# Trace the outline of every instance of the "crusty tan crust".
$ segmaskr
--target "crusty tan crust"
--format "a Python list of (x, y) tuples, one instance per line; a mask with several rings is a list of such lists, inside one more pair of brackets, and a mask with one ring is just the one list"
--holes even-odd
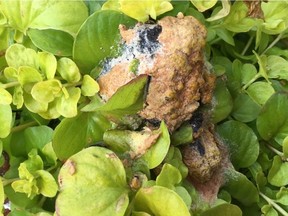
[[(161, 26), (162, 30), (158, 38), (161, 48), (153, 55), (153, 59), (148, 59), (147, 55), (140, 53), (137, 57), (140, 61), (138, 74), (147, 74), (151, 77), (145, 107), (139, 114), (146, 119), (151, 119), (164, 120), (171, 132), (180, 126), (185, 121), (191, 118), (192, 114), (199, 106), (199, 102), (207, 103), (211, 100), (212, 90), (214, 86), (214, 77), (209, 74), (204, 65), (204, 57), (203, 52), (205, 44), (206, 32), (205, 27), (198, 20), (191, 16), (181, 16), (177, 17), (165, 17), (156, 23)], [(108, 99), (121, 86), (125, 84), (136, 76), (129, 70), (129, 64), (125, 62), (113, 67), (110, 72), (99, 78), (100, 94), (104, 99)], [(132, 43), (138, 29), (143, 24), (139, 24), (132, 29), (127, 29), (123, 26), (119, 27), (121, 35), (126, 44)]]

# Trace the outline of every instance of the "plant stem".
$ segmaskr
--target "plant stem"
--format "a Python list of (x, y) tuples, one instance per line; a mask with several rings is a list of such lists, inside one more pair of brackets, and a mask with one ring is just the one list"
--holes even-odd
[(21, 84), (17, 81), (13, 81), (15, 82), (5, 83), (7, 84), (1, 84), (1, 87), (5, 89), (13, 87), (20, 85)]
[(80, 82), (72, 83), (67, 83), (62, 85), (62, 86), (67, 88), (68, 87), (74, 87), (78, 86), (82, 84), (82, 81), (78, 81)]
[(259, 191), (259, 195), (264, 199), (271, 205), (280, 213), (284, 216), (288, 216), (288, 213), (280, 206), (271, 199), (264, 194), (260, 192)]
[(19, 180), (19, 178), (8, 179), (2, 178), (2, 182), (4, 187), (12, 183), (17, 180)]
[(288, 163), (288, 158), (284, 157), (284, 153), (278, 150), (272, 146), (266, 143), (266, 146), (273, 152), (281, 157), (283, 161), (287, 161)]
[(251, 36), (248, 41), (246, 45), (241, 53), (241, 55), (245, 55), (245, 54), (250, 46), (254, 38), (254, 35), (253, 37)]
[(263, 51), (261, 55), (265, 54), (268, 50), (274, 46), (280, 39), (281, 41), (282, 36), (284, 35), (285, 31), (284, 31), (280, 33), (268, 47)]
[(242, 87), (242, 90), (246, 90), (246, 88), (247, 88), (254, 82), (259, 78), (261, 77), (261, 74), (259, 73), (257, 73), (251, 80)]
[(36, 121), (31, 121), (33, 122), (29, 122), (18, 126), (16, 126), (11, 129), (11, 133), (20, 131), (32, 126), (34, 126), (38, 124)]

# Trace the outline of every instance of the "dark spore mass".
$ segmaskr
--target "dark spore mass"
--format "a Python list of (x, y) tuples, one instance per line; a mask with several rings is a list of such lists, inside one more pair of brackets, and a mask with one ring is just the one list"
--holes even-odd
[(196, 139), (195, 142), (194, 141), (192, 145), (194, 145), (201, 156), (203, 156), (205, 153), (205, 149), (200, 140), (198, 139)]
[(145, 119), (146, 122), (150, 124), (154, 127), (159, 127), (161, 123), (161, 121), (155, 118), (151, 119)]
[(192, 127), (194, 133), (195, 131), (195, 133), (201, 128), (203, 121), (203, 114), (201, 112), (197, 111), (194, 113), (193, 114), (193, 115), (189, 122), (190, 122), (190, 123)]
[(153, 53), (154, 53), (159, 46), (158, 37), (162, 31), (162, 27), (159, 25), (148, 25), (148, 26), (139, 30), (139, 39), (140, 39), (139, 43), (140, 47), (139, 51), (143, 53), (148, 52), (152, 54)]

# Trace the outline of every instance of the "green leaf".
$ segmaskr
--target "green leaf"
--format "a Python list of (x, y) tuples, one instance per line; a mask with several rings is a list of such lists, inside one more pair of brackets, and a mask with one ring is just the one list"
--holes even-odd
[(203, 12), (213, 7), (217, 2), (217, 0), (206, 1), (192, 0), (191, 0), (192, 4), (196, 7), (198, 11)]
[(53, 147), (57, 157), (61, 160), (67, 159), (67, 158), (83, 149), (85, 147), (102, 140), (103, 132), (110, 128), (110, 123), (102, 116), (96, 113), (79, 113), (76, 117), (72, 118), (64, 118), (61, 122), (56, 128), (54, 132), (53, 141)]
[(246, 94), (244, 93), (239, 93), (234, 100), (234, 104), (233, 109), (231, 115), (237, 120), (243, 122), (250, 122), (256, 119), (259, 113), (261, 108), (259, 104), (258, 104), (253, 100)]
[(259, 104), (262, 105), (266, 103), (266, 102), (275, 92), (274, 88), (268, 83), (264, 81), (260, 81), (252, 83), (249, 87), (248, 86), (247, 92), (251, 98)]
[(267, 73), (269, 78), (283, 79), (288, 80), (288, 61), (283, 58), (279, 56), (273, 55), (269, 56), (268, 55), (267, 62), (267, 69), (268, 67)]
[[(143, 108), (145, 87), (147, 82), (147, 75), (140, 75), (125, 85), (120, 87), (115, 93), (107, 102), (107, 103), (97, 109), (98, 110), (102, 112), (107, 116), (113, 119), (116, 118), (116, 120), (125, 115), (130, 114), (135, 114), (140, 110)], [(125, 101), (125, 103), (122, 102)]]
[(0, 131), (0, 138), (4, 138), (8, 136), (10, 133), (10, 132), (12, 125), (12, 111), (10, 105), (4, 105), (0, 104), (0, 125), (1, 123)]
[(39, 190), (37, 186), (37, 183), (35, 179), (30, 179), (32, 180), (18, 180), (14, 181), (11, 185), (15, 192), (18, 192), (27, 194), (28, 198), (33, 199), (38, 193), (39, 195)]
[(78, 33), (75, 39), (74, 47), (73, 52), (73, 58), (81, 70), (81, 72), (85, 74), (89, 74), (94, 67), (98, 66), (101, 61), (107, 57), (115, 56), (118, 50), (118, 46), (120, 39), (120, 34), (118, 28), (120, 24), (122, 24), (128, 27), (135, 25), (136, 21), (116, 11), (97, 11), (88, 18), (84, 23)]
[(38, 52), (39, 64), (40, 69), (43, 74), (45, 74), (46, 78), (49, 80), (54, 78), (56, 72), (57, 66), (57, 61), (55, 57), (55, 56), (50, 53), (46, 52)]
[(46, 102), (39, 102), (34, 99), (31, 94), (30, 94), (23, 92), (24, 103), (27, 109), (32, 112), (37, 113), (46, 112), (48, 108), (48, 103)]
[(183, 125), (172, 134), (170, 138), (171, 138), (171, 144), (174, 146), (176, 146), (184, 144), (192, 143), (193, 139), (193, 130), (191, 126), (187, 124), (188, 125)]
[(180, 171), (175, 167), (169, 164), (165, 163), (162, 168), (160, 174), (157, 176), (156, 181), (156, 185), (161, 186), (174, 190), (175, 186), (181, 182), (182, 178)]
[(52, 140), (53, 131), (50, 127), (42, 125), (40, 126), (30, 127), (26, 129), (25, 129), (24, 133), (25, 143), (26, 152), (28, 153), (29, 152), (34, 148), (35, 148), (41, 151), (44, 146)]
[(10, 105), (12, 102), (12, 97), (10, 93), (5, 89), (0, 87), (0, 104), (3, 105)]
[(99, 90), (99, 85), (96, 80), (92, 78), (92, 77), (88, 75), (84, 75), (81, 87), (81, 91), (82, 95), (87, 96), (94, 96)]
[(222, 9), (219, 11), (214, 15), (207, 19), (207, 21), (214, 21), (222, 18), (228, 15), (230, 11), (231, 5), (230, 6), (230, 1), (228, 0), (221, 0), (222, 5)]
[(47, 80), (38, 82), (32, 87), (31, 94), (34, 99), (39, 102), (47, 103), (51, 102), (58, 96), (62, 89), (62, 85), (60, 81), (56, 79), (49, 79), (51, 80)]
[(168, 129), (165, 124), (164, 122), (161, 122), (160, 128), (161, 134), (156, 143), (150, 148), (146, 152), (143, 156), (143, 159), (148, 163), (148, 167), (151, 169), (155, 168), (156, 167), (163, 161), (165, 157), (168, 152), (170, 144), (170, 138)]
[(248, 8), (245, 3), (241, 1), (236, 1), (238, 2), (233, 3), (229, 15), (224, 18), (224, 21), (223, 26), (229, 30), (233, 32), (246, 32), (250, 30), (255, 24), (255, 20), (254, 20), (251, 18), (247, 17), (248, 9)]
[(236, 168), (236, 169), (241, 168), (248, 167), (254, 163), (257, 159), (259, 154), (259, 144), (257, 138), (252, 129), (243, 123), (231, 120), (220, 125), (216, 128), (217, 132), (223, 140), (230, 150), (231, 157), (231, 161)]
[(28, 31), (28, 35), (32, 41), (35, 46), (42, 50), (53, 54), (59, 56), (72, 56), (73, 44), (74, 40), (73, 36), (66, 32), (58, 30), (52, 29), (39, 30), (37, 29), (31, 29)]
[(16, 105), (17, 110), (18, 109), (22, 108), (23, 104), (24, 104), (23, 89), (22, 90), (21, 86), (18, 86), (14, 88), (13, 99), (13, 104)]
[[(5, 198), (4, 189), (3, 185), (2, 178), (0, 178), (0, 205), (3, 206)], [(1, 153), (2, 155), (2, 152)]]
[(18, 72), (19, 72), (18, 79), (18, 80), (22, 87), (24, 87), (24, 90), (28, 93), (31, 91), (32, 87), (33, 86), (27, 85), (25, 89), (25, 86), (23, 85), (30, 84), (34, 84), (34, 83), (42, 81), (42, 77), (38, 70), (35, 69), (35, 68), (28, 66), (20, 66)]
[(124, 215), (124, 214), (129, 202), (128, 195), (129, 190), (126, 181), (126, 175), (125, 170), (121, 161), (113, 152), (107, 149), (99, 147), (90, 147), (74, 155), (67, 160), (61, 169), (58, 176), (60, 188), (60, 192), (56, 201), (56, 215), (84, 215), (89, 216), (100, 215), (107, 216), (111, 215), (120, 216)]
[(34, 49), (27, 48), (20, 44), (12, 44), (7, 50), (5, 56), (7, 63), (10, 67), (15, 67), (13, 68), (17, 69), (21, 66), (27, 66), (37, 69), (39, 64), (38, 62), (38, 58), (37, 54)]
[(148, 21), (150, 17), (155, 20), (156, 20), (157, 16), (162, 14), (173, 9), (173, 7), (169, 0), (148, 1), (144, 1), (138, 2), (127, 0), (121, 1), (109, 0), (108, 2), (103, 5), (102, 9), (107, 10), (119, 10), (129, 16), (141, 22), (145, 22)]
[(224, 82), (220, 81), (218, 81), (216, 85), (216, 87), (213, 93), (214, 95), (213, 94), (214, 97), (212, 101), (213, 106), (212, 113), (212, 119), (214, 123), (220, 122), (221, 121), (225, 119), (230, 113), (232, 111), (233, 105), (232, 97), (231, 97), (230, 93), (226, 87)]
[(16, 1), (3, 0), (1, 3), (1, 7), (2, 11), (8, 20), (10, 26), (24, 33), (25, 33), (28, 28), (47, 29), (53, 29), (66, 31), (72, 34), (77, 32), (80, 26), (83, 22), (88, 16), (88, 11), (86, 5), (81, 1), (62, 1), (58, 0), (36, 1), (28, 1), (24, 0)]
[(56, 108), (59, 113), (63, 116), (67, 118), (71, 118), (76, 116), (78, 112), (77, 107), (77, 105), (81, 95), (81, 91), (80, 88), (72, 87), (71, 87), (67, 89), (69, 95), (67, 99), (65, 96), (66, 95), (63, 95), (57, 99), (57, 103)]
[(151, 215), (155, 215), (178, 216), (190, 216), (189, 210), (184, 202), (178, 194), (172, 190), (166, 188), (161, 186), (154, 186), (146, 188), (141, 188), (137, 193), (135, 197), (135, 201), (134, 206), (135, 211), (143, 212), (147, 213)]
[(285, 137), (282, 144), (283, 154), (284, 157), (288, 158), (288, 136), (286, 137)]
[(46, 197), (54, 197), (56, 194), (58, 190), (58, 186), (54, 178), (48, 171), (43, 170), (39, 170), (35, 173), (37, 176), (37, 186), (39, 189), (39, 193), (40, 193)]
[(81, 77), (80, 71), (79, 70), (76, 64), (71, 59), (64, 57), (62, 57), (62, 58), (58, 60), (57, 69), (58, 72), (61, 76), (63, 78), (69, 83), (75, 83), (79, 81)]
[(288, 204), (288, 188), (283, 187), (282, 186), (278, 192), (277, 191), (276, 197), (277, 199), (276, 200), (277, 202), (287, 206)]
[(211, 208), (207, 210), (202, 213), (201, 212), (201, 216), (235, 216), (242, 216), (242, 212), (240, 208), (236, 205), (230, 204), (228, 203), (224, 203)]
[[(13, 81), (17, 81), (18, 79), (18, 70), (13, 67), (5, 67), (4, 71), (4, 75), (7, 80), (8, 81), (12, 82)], [(7, 51), (6, 52), (7, 54)]]
[(275, 157), (274, 155), (272, 167), (270, 169), (268, 175), (268, 182), (272, 185), (280, 187), (288, 184), (288, 180), (286, 177), (286, 176), (288, 172), (288, 162), (283, 162), (280, 156), (276, 155)]
[(257, 128), (259, 133), (261, 137), (265, 140), (275, 139), (278, 143), (282, 144), (283, 141), (286, 136), (288, 136), (288, 114), (287, 110), (288, 104), (288, 94), (284, 92), (277, 92), (269, 98), (269, 99), (264, 105), (257, 119)]
[(261, 208), (261, 212), (265, 215), (263, 216), (278, 216), (278, 215), (277, 211), (272, 207), (274, 206), (269, 205), (265, 205)]
[(243, 65), (241, 70), (241, 74), (242, 84), (246, 84), (254, 78), (257, 73), (257, 71), (256, 67), (252, 64), (246, 64), (248, 63), (244, 64)]
[(259, 201), (259, 198), (258, 191), (254, 184), (250, 181), (248, 179), (245, 175), (232, 169), (230, 169), (225, 172), (226, 177), (226, 182), (224, 186), (224, 188), (232, 197), (236, 199), (240, 202), (245, 205), (250, 205)]

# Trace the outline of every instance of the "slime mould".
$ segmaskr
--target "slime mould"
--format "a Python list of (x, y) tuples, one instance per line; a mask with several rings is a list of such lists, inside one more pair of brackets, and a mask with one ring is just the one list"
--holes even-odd
[(146, 74), (150, 76), (150, 80), (144, 109), (139, 113), (142, 118), (164, 121), (171, 132), (178, 128), (184, 121), (188, 120), (192, 117), (192, 113), (199, 107), (200, 103), (206, 104), (211, 100), (215, 78), (206, 70), (203, 51), (205, 45), (206, 29), (198, 20), (191, 16), (178, 15), (178, 17), (166, 17), (160, 20), (155, 24), (138, 24), (132, 29), (128, 29), (124, 26), (119, 26), (124, 45), (122, 55), (107, 62), (106, 63), (98, 79), (100, 87), (100, 96), (105, 100), (109, 99), (117, 89), (130, 81), (140, 74)]
[[(206, 33), (206, 29), (198, 20), (191, 16), (184, 16), (180, 14), (176, 17), (167, 16), (163, 18), (156, 23), (152, 24), (148, 24), (138, 23), (133, 29), (128, 29), (124, 26), (120, 24), (119, 28), (123, 43), (123, 47), (120, 56), (106, 61), (98, 79), (100, 89), (99, 93), (103, 100), (107, 100), (116, 92), (118, 88), (129, 82), (141, 74), (145, 74), (150, 77), (146, 95), (144, 108), (138, 114), (149, 123), (156, 125), (161, 121), (165, 122), (168, 128), (171, 133), (177, 129), (183, 122), (187, 121), (193, 117), (195, 111), (199, 108), (200, 104), (208, 104), (211, 100), (215, 82), (215, 77), (210, 74), (205, 64), (204, 52)], [(201, 125), (201, 130), (197, 132), (199, 136), (197, 143), (182, 149), (184, 163), (189, 167), (189, 174), (204, 181), (212, 176), (212, 171), (220, 162), (219, 150), (217, 147), (217, 143), (214, 138), (213, 132)]]

